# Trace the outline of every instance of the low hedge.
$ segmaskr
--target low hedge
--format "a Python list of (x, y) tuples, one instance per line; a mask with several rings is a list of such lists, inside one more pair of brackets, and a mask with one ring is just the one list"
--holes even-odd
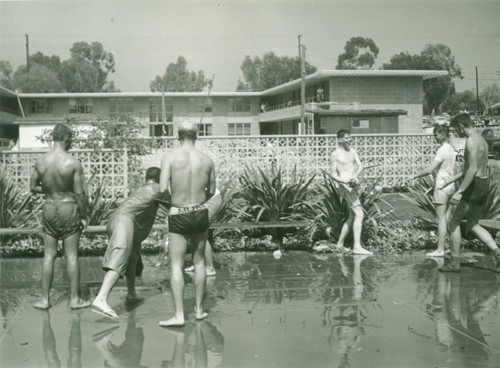
[[(437, 245), (437, 233), (418, 220), (410, 220), (408, 221), (395, 221), (379, 228), (376, 234), (364, 234), (365, 241), (363, 246), (377, 253), (381, 253), (435, 249)], [(235, 231), (228, 231), (218, 235), (214, 241), (214, 248), (216, 252), (261, 251), (269, 251), (277, 249), (277, 245), (269, 235), (261, 236), (254, 236), (244, 235)], [(25, 236), (16, 238), (6, 242), (0, 247), (0, 255), (3, 258), (43, 257), (43, 242), (40, 236)], [(80, 256), (103, 256), (109, 239), (105, 235), (84, 234), (81, 238), (79, 252)], [(313, 245), (306, 236), (306, 230), (299, 230), (295, 235), (284, 237), (283, 250), (297, 250), (312, 251)], [(164, 241), (163, 231), (153, 231), (147, 239), (142, 243), (142, 254), (157, 254), (163, 249)], [(485, 251), (488, 249), (477, 239), (465, 236), (463, 240), (462, 248), (474, 251)], [(62, 246), (59, 250), (59, 255), (64, 255)]]

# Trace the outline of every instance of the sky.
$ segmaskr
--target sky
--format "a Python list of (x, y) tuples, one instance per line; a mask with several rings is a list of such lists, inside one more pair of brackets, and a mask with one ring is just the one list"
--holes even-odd
[(500, 84), (500, 1), (470, 0), (345, 0), (230, 0), (139, 1), (121, 0), (81, 1), (68, 0), (64, 1), (0, 1), (0, 60), (9, 61), (14, 69), (26, 62), (25, 34), (29, 35), (30, 54), (40, 51), (46, 55), (58, 55), (63, 60), (69, 58), (69, 50), (75, 41), (101, 42), (105, 50), (113, 53), (117, 71), (108, 77), (123, 92), (149, 91), (149, 83), (158, 75), (163, 75), (168, 64), (176, 61), (179, 55), (186, 57), (188, 70), (203, 70), (208, 78), (215, 74), (213, 91), (234, 91), (241, 73), (240, 67), (246, 55), (259, 56), (271, 51), (280, 56), (298, 56), (298, 35), (302, 34), (302, 42), (306, 47), (306, 60), (320, 70), (334, 69), (347, 41), (354, 36), (371, 37), (380, 49), (375, 68), (379, 67), (397, 53), (406, 51), (416, 55), (428, 44), (442, 43), (450, 47), (465, 78), (455, 82), (458, 91), (475, 88), (475, 66), (479, 72), (479, 90), (493, 83)]

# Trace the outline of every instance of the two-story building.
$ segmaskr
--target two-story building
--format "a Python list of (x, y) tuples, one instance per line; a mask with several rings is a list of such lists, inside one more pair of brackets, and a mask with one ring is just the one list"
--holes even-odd
[(97, 115), (106, 120), (117, 119), (125, 115), (131, 116), (146, 124), (147, 128), (141, 133), (145, 136), (171, 136), (176, 134), (176, 123), (186, 119), (198, 123), (200, 136), (268, 135), (275, 134), (332, 134), (342, 128), (350, 129), (352, 133), (400, 133), (421, 132), (423, 91), (423, 80), (447, 75), (447, 71), (401, 70), (323, 70), (307, 76), (305, 83), (305, 105), (306, 125), (301, 127), (301, 79), (297, 80), (260, 92), (213, 92), (209, 95), (205, 92), (172, 92), (166, 93), (150, 92), (76, 93), (17, 93), (1, 88), (0, 93), (0, 113), (3, 105), (9, 111), (8, 116), (0, 115), (1, 137), (6, 138), (18, 136), (20, 148), (35, 148), (46, 146), (36, 139), (44, 129), (53, 127), (57, 123), (72, 118), (85, 126)]

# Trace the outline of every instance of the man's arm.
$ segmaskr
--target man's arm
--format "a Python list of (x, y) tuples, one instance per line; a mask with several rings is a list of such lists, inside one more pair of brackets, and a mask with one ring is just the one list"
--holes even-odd
[(160, 193), (163, 197), (164, 196), (168, 194), (170, 189), (170, 168), (169, 157), (166, 153), (162, 159), (161, 169), (160, 180)]
[(215, 167), (213, 161), (211, 160), (209, 188), (206, 189), (208, 189), (207, 194), (207, 200), (211, 198), (215, 193), (216, 188), (216, 184)]
[(88, 200), (87, 195), (84, 188), (84, 178), (83, 169), (81, 163), (77, 160), (75, 160), (75, 168), (73, 182), (73, 190), (79, 209), (81, 220), (84, 227), (86, 226), (87, 216), (87, 206)]
[(331, 154), (330, 159), (330, 174), (333, 179), (338, 182), (343, 184), (347, 184), (347, 182), (341, 179), (338, 174), (337, 169), (337, 160), (336, 153), (335, 151)]
[(363, 166), (361, 161), (356, 151), (354, 150), (353, 150), (354, 155), (354, 159), (357, 166), (357, 169), (355, 174), (356, 178), (357, 179), (359, 175), (363, 170)]
[(43, 194), (42, 185), (41, 187), (41, 182), (38, 170), (38, 162), (37, 162), (34, 167), (30, 178), (30, 191), (34, 194)]
[(441, 162), (437, 160), (433, 160), (432, 164), (428, 167), (416, 175), (415, 175), (413, 179), (415, 179), (432, 174), (432, 173), (438, 169), (441, 163)]

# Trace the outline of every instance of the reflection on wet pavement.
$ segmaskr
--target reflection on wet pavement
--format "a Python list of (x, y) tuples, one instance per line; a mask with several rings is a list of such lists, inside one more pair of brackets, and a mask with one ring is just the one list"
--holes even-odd
[[(111, 293), (110, 304), (120, 316), (114, 320), (92, 313), (90, 309), (75, 312), (68, 309), (68, 281), (64, 271), (64, 259), (57, 259), (52, 299), (53, 307), (47, 312), (31, 308), (40, 291), (39, 274), (41, 263), (40, 259), (0, 260), (0, 308), (1, 312), (0, 367), (61, 366), (88, 367), (320, 367), (498, 367), (500, 359), (499, 276), (489, 270), (489, 255), (471, 255), (477, 262), (463, 268), (461, 274), (445, 274), (437, 272), (439, 260), (426, 259), (423, 253), (368, 256), (350, 256), (316, 255), (303, 252), (289, 252), (276, 261), (270, 253), (227, 253), (218, 255), (219, 265), (217, 275), (207, 279), (207, 294), (203, 305), (210, 311), (207, 321), (196, 322), (193, 315), (194, 297), (193, 279), (186, 274), (186, 307), (187, 322), (184, 328), (159, 328), (157, 323), (173, 312), (167, 266), (156, 267), (156, 257), (146, 257), (143, 277), (138, 280), (138, 290), (145, 300), (137, 305), (125, 305), (126, 288), (123, 279)], [(82, 288), (88, 299), (97, 293), (103, 276), (98, 257), (81, 258)]]

